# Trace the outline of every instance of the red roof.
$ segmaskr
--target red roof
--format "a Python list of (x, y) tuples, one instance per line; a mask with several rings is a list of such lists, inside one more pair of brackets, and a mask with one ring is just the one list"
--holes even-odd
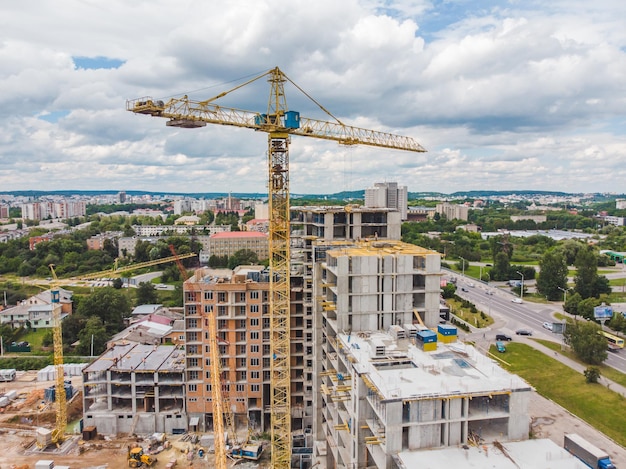
[(269, 236), (263, 233), (250, 231), (234, 231), (232, 232), (224, 232), (216, 233), (210, 236), (211, 239), (225, 239), (246, 238), (266, 238)]

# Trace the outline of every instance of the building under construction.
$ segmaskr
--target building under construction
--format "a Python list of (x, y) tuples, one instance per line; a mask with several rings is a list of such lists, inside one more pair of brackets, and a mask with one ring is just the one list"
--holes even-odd
[(494, 361), (457, 341), (456, 327), (439, 324), (439, 300), (440, 254), (395, 240), (361, 242), (327, 251), (324, 261), (316, 263), (314, 269), (316, 308), (314, 334), (315, 338), (315, 437), (314, 461), (327, 468), (384, 468), (401, 466), (394, 458), (399, 452), (461, 445), (496, 439), (503, 441), (520, 440), (528, 437), (529, 419), (527, 411), (531, 388), (520, 378), (505, 371)]
[(83, 370), (83, 390), (84, 426), (95, 426), (98, 433), (115, 435), (121, 433), (151, 434), (155, 432), (180, 433), (189, 429), (185, 401), (185, 360), (184, 350), (176, 346), (164, 345), (148, 345), (129, 342), (125, 344), (115, 344)]

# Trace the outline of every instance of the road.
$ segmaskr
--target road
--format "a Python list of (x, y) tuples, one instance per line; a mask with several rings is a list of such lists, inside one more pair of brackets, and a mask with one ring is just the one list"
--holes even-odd
[[(508, 291), (482, 283), (470, 278), (455, 275), (457, 279), (457, 295), (472, 302), (480, 309), (490, 316), (503, 318), (505, 325), (498, 331), (515, 337), (515, 331), (519, 329), (526, 329), (532, 331), (533, 337), (559, 342), (563, 341), (562, 335), (553, 333), (543, 327), (544, 322), (558, 322), (552, 315), (556, 312), (562, 313), (562, 308), (560, 304), (541, 304), (524, 301), (520, 304), (511, 301), (517, 297)], [(604, 363), (626, 374), (626, 349), (615, 353), (609, 352), (608, 357)], [(490, 331), (491, 335), (495, 336), (495, 331)]]

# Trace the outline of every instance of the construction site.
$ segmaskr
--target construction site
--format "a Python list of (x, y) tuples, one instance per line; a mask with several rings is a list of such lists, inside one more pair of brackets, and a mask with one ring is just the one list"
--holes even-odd
[[(0, 467), (18, 468), (203, 467), (270, 467), (274, 469), (369, 469), (425, 467), (426, 453), (442, 463), (470, 457), (477, 467), (488, 467), (547, 468), (584, 468), (557, 443), (559, 436), (548, 435), (528, 441), (535, 422), (530, 413), (534, 390), (520, 378), (502, 369), (496, 361), (461, 342), (456, 327), (440, 323), (441, 254), (401, 241), (401, 218), (396, 207), (326, 207), (290, 209), (289, 144), (293, 135), (406, 151), (425, 152), (414, 139), (344, 125), (324, 109), (331, 122), (305, 118), (287, 107), (284, 85), (292, 81), (277, 67), (233, 89), (208, 100), (194, 101), (185, 96), (167, 102), (145, 97), (127, 102), (128, 112), (167, 119), (166, 126), (192, 129), (214, 124), (240, 127), (268, 133), (269, 266), (240, 266), (232, 270), (200, 268), (183, 283), (183, 326), (175, 343), (165, 343), (164, 336), (145, 334), (110, 342), (106, 351), (83, 368), (73, 387), (77, 392), (66, 393), (58, 288), (53, 287), (55, 377), (41, 382), (33, 372), (21, 373), (5, 386), (15, 397), (5, 408), (1, 442), (9, 446), (0, 456)], [(264, 77), (270, 84), (269, 101), (265, 112), (243, 111), (218, 105), (213, 101)], [(46, 387), (55, 389), (54, 404), (46, 402)], [(546, 407), (546, 420), (554, 409)]]

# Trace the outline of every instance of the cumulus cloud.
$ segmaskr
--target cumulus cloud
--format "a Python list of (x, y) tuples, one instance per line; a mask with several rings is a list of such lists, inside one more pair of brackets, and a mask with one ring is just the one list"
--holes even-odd
[[(193, 130), (165, 127), (165, 120), (127, 113), (125, 100), (148, 95), (162, 99), (187, 94), (194, 99), (209, 99), (278, 65), (300, 87), (333, 114), (329, 115), (289, 83), (285, 85), (288, 106), (308, 117), (330, 120), (335, 116), (347, 124), (413, 137), (430, 151), (420, 154), (363, 147), (342, 147), (330, 142), (294, 137), (291, 143), (291, 192), (318, 193), (360, 189), (382, 179), (407, 184), (410, 191), (432, 191), (528, 189), (572, 191), (623, 191), (625, 141), (623, 121), (626, 97), (626, 5), (618, 0), (531, 2), (496, 0), (479, 7), (468, 1), (375, 0), (319, 1), (253, 0), (104, 2), (68, 0), (62, 6), (41, 0), (11, 2), (3, 7), (3, 35), (0, 41), (0, 126), (0, 191), (36, 189), (116, 189), (185, 192), (266, 191), (266, 135), (248, 130), (213, 125)], [(224, 105), (262, 113), (267, 108), (269, 86), (264, 78), (219, 100)]]

